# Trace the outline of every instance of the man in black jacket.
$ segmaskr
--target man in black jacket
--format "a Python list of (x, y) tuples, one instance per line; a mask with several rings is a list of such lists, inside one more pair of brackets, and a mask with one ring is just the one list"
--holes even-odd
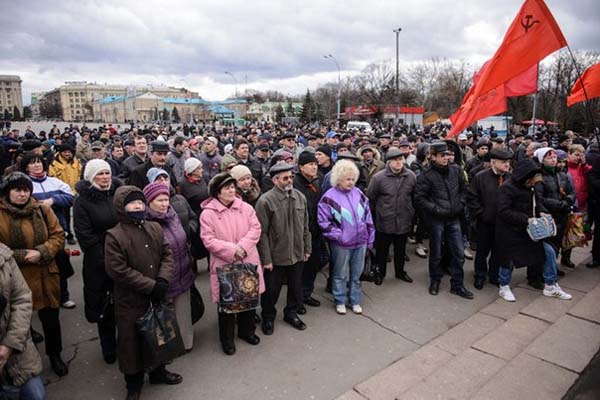
[(169, 173), (171, 183), (177, 182), (172, 170), (166, 163), (166, 159), (169, 152), (169, 145), (163, 141), (156, 140), (151, 143), (150, 152), (150, 157), (145, 162), (134, 169), (129, 178), (128, 184), (136, 186), (142, 190), (149, 183), (146, 175), (149, 169), (153, 167), (163, 169)]
[[(493, 150), (489, 153), (491, 161), (491, 168), (480, 172), (474, 177), (467, 194), (467, 203), (472, 215), (476, 220), (476, 229), (478, 241), (478, 247), (475, 259), (475, 272), (474, 285), (476, 289), (480, 290), (484, 287), (486, 276), (491, 284), (498, 285), (498, 267), (493, 249), (496, 217), (496, 202), (498, 189), (509, 176), (510, 162), (513, 154), (507, 150)], [(489, 267), (487, 259), (491, 252)]]
[(440, 282), (443, 276), (443, 271), (441, 267), (442, 247), (444, 243), (450, 256), (451, 293), (467, 299), (473, 299), (473, 294), (464, 287), (464, 247), (459, 218), (465, 207), (465, 181), (459, 166), (454, 164), (449, 164), (450, 151), (446, 142), (433, 142), (430, 147), (431, 159), (430, 165), (418, 176), (415, 194), (415, 203), (422, 211), (425, 216), (430, 227), (430, 237), (429, 272), (431, 281), (429, 291), (430, 295), (438, 295)]
[[(304, 304), (314, 307), (320, 306), (320, 301), (312, 297), (316, 277), (320, 268), (322, 237), (317, 220), (317, 206), (321, 196), (317, 160), (314, 154), (309, 151), (304, 151), (298, 155), (298, 172), (294, 178), (294, 188), (301, 192), (305, 196), (307, 203), (309, 222), (309, 229), (311, 233), (312, 247), (312, 252), (309, 259), (304, 263), (302, 276), (303, 290), (303, 300)], [(298, 314), (306, 314), (306, 308), (302, 305), (298, 309)]]

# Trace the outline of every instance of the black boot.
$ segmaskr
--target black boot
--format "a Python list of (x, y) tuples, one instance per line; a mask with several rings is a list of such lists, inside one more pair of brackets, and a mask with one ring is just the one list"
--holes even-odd
[(35, 344), (40, 343), (44, 341), (44, 336), (32, 328), (30, 328), (30, 331), (32, 340)]
[(170, 372), (166, 369), (164, 365), (150, 372), (149, 377), (149, 382), (152, 384), (162, 384), (173, 385), (178, 384), (182, 382), (182, 376), (178, 374)]
[(49, 356), (51, 366), (56, 375), (60, 377), (64, 376), (68, 374), (68, 365), (64, 362), (59, 354), (54, 356)]
[(127, 394), (126, 400), (139, 400), (140, 398), (141, 392), (141, 388), (140, 390), (128, 391)]

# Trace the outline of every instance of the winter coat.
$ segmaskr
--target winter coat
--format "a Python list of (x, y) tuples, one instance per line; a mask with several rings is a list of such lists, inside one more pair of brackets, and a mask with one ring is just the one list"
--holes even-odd
[(221, 171), (221, 165), (222, 157), (219, 153), (215, 151), (214, 155), (210, 155), (205, 152), (201, 153), (198, 158), (201, 162), (203, 167), (203, 176), (207, 184), (211, 179)]
[(543, 265), (545, 258), (545, 254), (542, 242), (533, 242), (527, 232), (528, 219), (533, 217), (533, 197), (536, 196), (536, 217), (542, 212), (548, 212), (543, 206), (542, 200), (533, 188), (527, 188), (524, 184), (527, 174), (538, 167), (531, 159), (530, 162), (524, 163), (519, 162), (515, 168), (511, 177), (497, 191), (497, 211), (495, 233), (495, 252), (497, 259), (497, 265), (506, 266), (512, 261), (516, 267)]
[[(215, 303), (219, 302), (219, 286), (217, 274), (217, 268), (233, 263), (250, 263), (258, 266), (259, 282), (259, 292), (263, 293), (265, 289), (263, 271), (257, 247), (258, 242), (261, 236), (261, 226), (254, 210), (251, 206), (236, 197), (231, 206), (227, 207), (215, 198), (209, 198), (202, 203), (202, 212), (200, 216), (201, 232), (201, 239), (210, 253), (209, 271), (211, 294), (211, 301)], [(246, 257), (242, 260), (235, 260), (236, 245), (242, 247), (246, 253)]]
[(318, 177), (311, 181), (310, 181), (301, 173), (297, 173), (294, 178), (294, 188), (301, 192), (305, 197), (307, 201), (308, 214), (309, 218), (309, 228), (313, 245), (313, 251), (315, 248), (315, 242), (321, 239), (321, 232), (319, 227), (317, 218), (318, 212), (318, 203), (321, 197), (320, 184)]
[(120, 178), (124, 181), (128, 181), (132, 171), (136, 168), (144, 163), (145, 161), (135, 154), (128, 157), (121, 163), (120, 172)]
[(262, 166), (260, 162), (250, 155), (247, 160), (243, 160), (234, 155), (238, 165), (243, 165), (249, 168), (252, 174), (252, 177), (256, 179), (258, 182), (262, 181)]
[(331, 187), (322, 197), (318, 204), (318, 222), (324, 237), (337, 246), (348, 248), (357, 248), (363, 246), (373, 247), (375, 231), (368, 198), (356, 186), (347, 191), (336, 187)]
[(359, 148), (356, 154), (361, 161), (361, 167), (362, 173), (366, 178), (366, 184), (368, 188), (368, 186), (372, 177), (377, 173), (385, 168), (385, 163), (381, 160), (381, 156), (376, 148), (369, 146), (369, 147), (374, 153), (372, 161), (369, 163), (365, 162), (361, 152), (367, 147), (363, 146), (364, 147)]
[(73, 222), (75, 234), (83, 252), (83, 288), (85, 307), (85, 315), (87, 320), (92, 323), (99, 322), (101, 314), (105, 311), (108, 293), (113, 291), (113, 283), (105, 269), (104, 245), (106, 232), (118, 223), (116, 212), (113, 203), (114, 196), (116, 189), (122, 185), (121, 181), (113, 178), (110, 190), (102, 191), (83, 180), (79, 182), (76, 187), (79, 194), (75, 200), (73, 210)]
[[(129, 177), (128, 184), (129, 185), (137, 186), (138, 188), (143, 189), (148, 183), (147, 173), (149, 169), (155, 167), (152, 163), (150, 159), (148, 160), (134, 169)], [(170, 180), (170, 184), (174, 187), (177, 183), (175, 176), (172, 170), (167, 164), (162, 167), (157, 167), (164, 170), (169, 174)]]
[(236, 189), (237, 194), (241, 197), (243, 201), (249, 204), (254, 207), (258, 199), (262, 193), (257, 181), (253, 178), (251, 178), (251, 184), (249, 189), (245, 191), (241, 190), (238, 186)]
[(55, 159), (51, 165), (50, 165), (48, 174), (51, 176), (59, 179), (65, 183), (70, 187), (72, 192), (75, 192), (76, 188), (75, 187), (79, 181), (81, 176), (82, 171), (82, 167), (78, 160), (75, 158), (70, 162), (62, 158), (60, 154)]
[(557, 229), (557, 234), (548, 240), (554, 247), (557, 252), (562, 247), (562, 241), (566, 227), (569, 214), (575, 205), (576, 195), (572, 184), (567, 174), (563, 172), (559, 172), (542, 167), (542, 171), (543, 181), (536, 186), (536, 191), (539, 191), (539, 197), (542, 198), (543, 206), (547, 209), (554, 219)]
[(65, 231), (70, 231), (70, 228), (67, 223), (67, 213), (69, 213), (74, 200), (74, 195), (70, 187), (65, 183), (57, 178), (48, 176), (41, 178), (36, 178), (29, 176), (33, 183), (33, 189), (32, 196), (41, 201), (52, 198), (54, 202), (52, 208), (61, 225)]
[(413, 205), (413, 197), (416, 184), (416, 177), (414, 173), (405, 166), (399, 174), (394, 174), (388, 165), (384, 170), (374, 175), (367, 189), (366, 194), (369, 199), (371, 207), (375, 215), (375, 226), (377, 231), (389, 234), (407, 234), (411, 229), (415, 212)]
[[(474, 178), (469, 187), (467, 194), (467, 205), (470, 210), (471, 215), (479, 221), (488, 224), (495, 224), (497, 212), (497, 193), (499, 186), (499, 177), (490, 167), (490, 169), (479, 172)], [(510, 174), (502, 175), (502, 183), (510, 178)]]
[(7, 299), (7, 305), (0, 316), (0, 344), (11, 348), (13, 351), (6, 364), (0, 374), (0, 384), (7, 384), (19, 387), (26, 383), (31, 378), (40, 374), (42, 370), (42, 364), (40, 356), (30, 336), (29, 331), (32, 315), (32, 294), (18, 266), (13, 257), (13, 252), (5, 245), (0, 242), (0, 293)]
[(446, 167), (442, 167), (432, 162), (418, 177), (415, 192), (415, 205), (422, 211), (426, 221), (439, 220), (450, 220), (459, 217), (463, 211), (466, 203), (465, 198), (466, 186), (462, 171), (456, 164), (451, 164)]
[(162, 214), (148, 208), (147, 213), (147, 220), (158, 222), (161, 226), (166, 240), (173, 254), (174, 268), (173, 274), (170, 283), (167, 298), (174, 299), (181, 294), (189, 290), (194, 281), (194, 277), (191, 266), (192, 260), (189, 249), (186, 233), (176, 212), (171, 205), (167, 212)]
[(173, 208), (178, 216), (181, 224), (183, 228), (186, 235), (188, 242), (193, 232), (197, 232), (198, 228), (198, 218), (196, 213), (192, 209), (187, 200), (182, 195), (176, 194), (174, 189), (171, 186), (170, 191), (170, 204)]
[(150, 296), (158, 278), (165, 279), (168, 283), (172, 278), (174, 267), (173, 256), (170, 248), (165, 238), (160, 224), (150, 221), (139, 223), (134, 222), (128, 218), (125, 212), (125, 199), (130, 192), (141, 190), (132, 186), (121, 186), (115, 193), (113, 202), (119, 223), (107, 232), (105, 240), (105, 264), (106, 272), (114, 280), (114, 297), (115, 315), (118, 333), (118, 341), (117, 350), (120, 370), (126, 374), (133, 374), (141, 372), (148, 366), (149, 360), (145, 355), (135, 324), (136, 320), (146, 312), (150, 304)]
[(194, 182), (185, 177), (183, 181), (180, 186), (181, 195), (183, 195), (188, 202), (194, 212), (199, 216), (201, 209), (200, 205), (204, 201), (209, 197), (208, 190), (207, 182), (203, 179)]
[(288, 194), (276, 186), (260, 197), (255, 206), (257, 216), (261, 226), (261, 238), (258, 244), (258, 248), (262, 265), (290, 266), (303, 261), (305, 254), (311, 254), (312, 250), (311, 234), (309, 228), (309, 219), (306, 198), (298, 190), (294, 189)]
[(587, 176), (590, 171), (592, 167), (587, 164), (576, 164), (568, 161), (568, 174), (572, 177), (574, 189), (576, 193), (577, 202), (577, 206), (579, 210), (587, 210), (588, 192)]
[[(65, 239), (64, 232), (51, 208), (40, 203), (32, 197), (23, 208), (17, 208), (9, 203), (3, 196), (0, 200), (0, 242), (6, 244), (13, 252), (13, 256), (19, 267), (32, 293), (33, 309), (35, 311), (45, 308), (58, 308), (60, 304), (60, 291), (59, 270), (55, 261), (55, 257), (59, 250), (63, 249)], [(41, 254), (41, 260), (35, 264), (25, 261), (26, 252), (31, 249), (38, 250)]]
[(189, 152), (186, 154), (179, 153), (175, 150), (171, 150), (167, 156), (167, 164), (172, 170), (176, 180), (172, 185), (180, 185), (184, 179), (184, 163), (190, 156)]

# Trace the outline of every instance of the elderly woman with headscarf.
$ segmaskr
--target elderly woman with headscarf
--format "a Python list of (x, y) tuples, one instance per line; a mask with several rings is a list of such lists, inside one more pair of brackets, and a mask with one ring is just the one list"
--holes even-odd
[(64, 247), (65, 235), (56, 215), (49, 204), (38, 201), (32, 195), (34, 185), (28, 176), (20, 172), (13, 172), (3, 183), (0, 200), (0, 241), (8, 246), (13, 251), (13, 255), (32, 293), (33, 303), (33, 311), (37, 311), (40, 319), (45, 337), (46, 353), (50, 360), (53, 371), (59, 376), (68, 374), (68, 365), (61, 359), (62, 345), (61, 328), (59, 318), (60, 296), (60, 286), (59, 271), (55, 260), (56, 254)]
[(257, 181), (252, 176), (250, 169), (243, 165), (236, 165), (230, 172), (231, 176), (236, 180), (236, 192), (242, 199), (244, 201), (254, 207), (261, 194), (261, 191)]
[[(261, 226), (253, 208), (236, 196), (235, 180), (229, 173), (222, 173), (215, 176), (209, 184), (210, 196), (202, 205), (203, 211), (200, 216), (202, 240), (210, 253), (210, 261), (209, 265), (210, 275), (211, 298), (214, 303), (219, 302), (220, 289), (217, 274), (218, 268), (231, 263), (250, 263), (258, 266), (257, 270), (259, 275), (259, 292), (264, 293), (265, 287), (262, 268), (257, 248), (261, 233)], [(228, 355), (233, 355), (236, 351), (234, 340), (235, 325), (237, 319), (238, 331), (238, 337), (253, 345), (259, 344), (260, 339), (255, 333), (255, 310), (248, 310), (237, 314), (218, 313), (219, 335), (223, 351)]]
[(79, 194), (74, 203), (74, 230), (84, 255), (82, 272), (84, 287), (85, 316), (88, 321), (97, 324), (103, 357), (106, 363), (111, 364), (116, 361), (116, 327), (114, 315), (113, 294), (113, 283), (107, 274), (105, 268), (104, 245), (106, 232), (117, 224), (117, 217), (113, 202), (116, 189), (121, 186), (121, 182), (112, 176), (110, 165), (104, 160), (95, 159), (88, 161), (85, 167), (83, 179), (77, 183), (76, 189)]
[(186, 351), (191, 351), (193, 344), (193, 333), (191, 317), (190, 289), (194, 281), (194, 276), (191, 266), (193, 261), (189, 249), (186, 233), (176, 212), (170, 204), (169, 186), (159, 182), (154, 182), (146, 186), (143, 191), (148, 205), (146, 216), (148, 221), (154, 221), (159, 223), (163, 229), (164, 236), (173, 253), (174, 269), (166, 299), (174, 304), (177, 320)]
[(146, 220), (146, 199), (142, 191), (134, 186), (121, 186), (115, 193), (113, 202), (119, 223), (107, 232), (105, 240), (105, 269), (114, 282), (114, 297), (115, 315), (118, 333), (117, 344), (117, 353), (120, 369), (124, 375), (127, 389), (127, 399), (138, 399), (144, 382), (144, 371), (152, 369), (149, 373), (151, 384), (179, 384), (182, 380), (181, 376), (166, 370), (165, 365), (156, 366), (152, 355), (145, 351), (136, 327), (136, 321), (146, 313), (151, 302), (165, 302), (175, 267), (172, 252), (159, 223)]

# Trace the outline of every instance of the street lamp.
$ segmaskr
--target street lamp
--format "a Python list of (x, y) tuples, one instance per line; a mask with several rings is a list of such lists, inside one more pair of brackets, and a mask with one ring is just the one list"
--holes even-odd
[(341, 97), (341, 73), (339, 64), (332, 54), (327, 54), (329, 55), (322, 56), (326, 59), (328, 59), (335, 63), (336, 66), (338, 70), (338, 89), (336, 103), (337, 101), (337, 127), (339, 128), (340, 117)]
[(236, 100), (238, 96), (237, 85), (237, 80), (234, 74), (228, 71), (224, 71), (224, 72), (226, 75), (230, 75), (234, 81), (235, 85), (235, 94)]
[(396, 77), (395, 81), (396, 105), (396, 115), (395, 120), (396, 124), (398, 123), (399, 101), (399, 34), (402, 30), (402, 28), (398, 28), (392, 31), (396, 34)]

